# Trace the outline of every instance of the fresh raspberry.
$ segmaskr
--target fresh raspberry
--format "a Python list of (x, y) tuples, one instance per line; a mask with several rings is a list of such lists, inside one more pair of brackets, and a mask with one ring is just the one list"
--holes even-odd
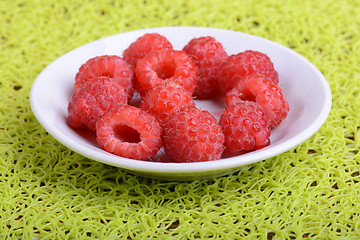
[(116, 155), (128, 158), (142, 160), (147, 160), (155, 155), (162, 146), (162, 129), (159, 123), (155, 118), (155, 117), (140, 109), (129, 105), (122, 106), (118, 106), (105, 114), (96, 122), (96, 131), (97, 141), (100, 146), (107, 151)]
[(181, 86), (175, 83), (171, 82), (164, 81), (153, 88), (148, 91), (144, 98), (142, 104), (141, 102), (140, 108), (144, 109), (153, 115), (158, 119), (161, 124), (165, 124), (168, 119), (182, 108), (187, 106), (194, 107), (195, 104), (192, 98), (192, 95)]
[(181, 109), (178, 113), (172, 116), (166, 123), (164, 127), (164, 144), (163, 144), (165, 152), (172, 158), (174, 162), (200, 162), (220, 159), (223, 150), (224, 136), (222, 132), (221, 127), (217, 124), (217, 120), (207, 111), (198, 109), (194, 107), (186, 107)]
[(157, 33), (147, 33), (140, 37), (134, 42), (124, 51), (123, 56), (124, 60), (128, 62), (134, 69), (136, 66), (137, 61), (142, 58), (148, 54), (152, 52), (158, 51), (162, 49), (173, 49), (172, 45), (167, 38)]
[(225, 138), (225, 153), (230, 154), (238, 154), (244, 151), (254, 150), (262, 148), (270, 144), (269, 135), (270, 137), (271, 131), (267, 119), (260, 105), (255, 102), (239, 100), (237, 102), (226, 107), (225, 110), (220, 119), (219, 124), (222, 128)]
[(124, 89), (129, 98), (133, 95), (134, 89), (134, 83), (135, 81), (134, 76), (134, 72), (131, 68), (128, 63), (124, 61), (121, 57), (113, 55), (102, 55), (90, 59), (80, 67), (78, 72), (76, 75), (74, 88), (77, 89), (81, 87), (84, 83), (93, 78), (102, 76), (112, 78)]
[(92, 130), (96, 129), (95, 128), (95, 122), (105, 113), (113, 108), (118, 105), (122, 105), (127, 104), (128, 99), (123, 88), (116, 83), (113, 78), (103, 77), (98, 77), (87, 81), (82, 87), (74, 91), (68, 106), (68, 116), (67, 121), (70, 126), (75, 128), (79, 128), (86, 127)]
[(219, 85), (221, 92), (225, 95), (227, 91), (231, 90), (239, 80), (241, 82), (244, 77), (257, 73), (268, 77), (276, 84), (278, 84), (278, 74), (274, 68), (273, 64), (270, 59), (266, 54), (256, 51), (248, 50), (237, 54), (229, 56), (221, 65), (219, 69)]
[(275, 84), (267, 77), (255, 74), (245, 77), (242, 82), (238, 82), (232, 90), (228, 92), (225, 96), (225, 103), (228, 105), (233, 103), (237, 101), (236, 95), (238, 95), (239, 99), (245, 99), (257, 102), (263, 109), (269, 121), (271, 128), (277, 127), (286, 117), (289, 110), (289, 106), (287, 101), (283, 95), (282, 90), (279, 86)]
[(217, 76), (220, 65), (227, 57), (227, 54), (224, 49), (221, 43), (217, 41), (212, 37), (209, 36), (205, 37), (196, 38), (192, 39), (183, 49), (187, 54), (189, 54), (194, 63), (195, 64), (198, 76), (197, 81), (197, 85), (194, 94), (197, 98), (206, 99), (211, 98), (219, 94), (219, 90), (218, 92)]
[(193, 95), (196, 85), (196, 80), (197, 76), (194, 64), (188, 55), (184, 51), (166, 50), (159, 50), (161, 51), (154, 52), (147, 55), (143, 58), (138, 61), (135, 72), (137, 77), (136, 88), (141, 95), (144, 96), (148, 90), (154, 87), (158, 84), (164, 81), (172, 81), (183, 86), (187, 90)]

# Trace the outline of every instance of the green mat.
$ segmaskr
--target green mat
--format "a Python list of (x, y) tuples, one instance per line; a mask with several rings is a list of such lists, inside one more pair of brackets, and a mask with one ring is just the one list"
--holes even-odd
[[(342, 1), (324, 0), (301, 0), (295, 1), (275, 0), (253, 1), (211, 0), (191, 1), (181, 0), (153, 1), (149, 0), (109, 1), (97, 0), (89, 1), (1, 0), (0, 5), (0, 229), (0, 239), (244, 239), (360, 239), (360, 95), (360, 2), (353, 0)], [(231, 175), (214, 179), (189, 182), (166, 182), (134, 176), (119, 169), (83, 157), (61, 145), (40, 126), (30, 109), (29, 92), (33, 81), (43, 68), (65, 53), (79, 46), (100, 38), (136, 29), (162, 26), (198, 26), (222, 28), (244, 32), (267, 38), (291, 48), (311, 61), (325, 75), (332, 89), (333, 105), (329, 118), (318, 132), (308, 140), (294, 149), (278, 156), (250, 165)]]

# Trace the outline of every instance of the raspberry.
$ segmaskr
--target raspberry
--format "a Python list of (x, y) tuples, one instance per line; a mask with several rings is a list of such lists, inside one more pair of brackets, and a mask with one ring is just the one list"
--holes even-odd
[(141, 96), (144, 96), (148, 90), (154, 87), (158, 84), (164, 81), (172, 81), (183, 86), (187, 90), (193, 95), (196, 85), (196, 71), (193, 63), (189, 56), (183, 51), (167, 50), (160, 50), (160, 51), (151, 53), (147, 55), (143, 58), (138, 61), (135, 71), (137, 79), (136, 87)]
[(278, 82), (278, 74), (274, 68), (273, 64), (270, 59), (266, 54), (256, 51), (248, 50), (237, 54), (229, 56), (221, 65), (219, 69), (219, 85), (221, 92), (225, 95), (227, 91), (231, 90), (235, 85), (238, 81), (242, 81), (243, 78), (250, 75), (255, 73), (263, 75), (269, 77), (276, 85)]
[(127, 104), (127, 96), (123, 88), (116, 83), (113, 79), (106, 77), (98, 77), (87, 81), (83, 86), (78, 89), (74, 91), (68, 106), (68, 116), (67, 121), (70, 126), (75, 128), (79, 128), (84, 127), (93, 130), (95, 129), (95, 122), (106, 112), (118, 105), (122, 105)]
[(245, 99), (255, 101), (263, 108), (263, 110), (269, 121), (271, 128), (277, 127), (286, 117), (289, 110), (289, 106), (288, 103), (283, 95), (282, 90), (279, 86), (275, 84), (267, 77), (259, 75), (251, 75), (245, 78), (244, 78), (242, 82), (238, 82), (233, 89), (226, 94), (225, 99), (225, 103), (228, 105), (237, 101), (236, 94), (238, 94), (239, 99)]
[(158, 51), (162, 49), (171, 49), (173, 48), (171, 43), (169, 42), (167, 38), (157, 33), (147, 33), (140, 37), (134, 42), (124, 51), (123, 56), (124, 60), (128, 62), (134, 69), (136, 66), (137, 61), (142, 58), (148, 54), (152, 52)]
[(164, 124), (168, 119), (182, 108), (186, 106), (194, 107), (195, 104), (192, 98), (192, 95), (181, 86), (175, 83), (171, 82), (164, 81), (157, 85), (152, 89), (149, 90), (145, 96), (142, 103), (139, 107), (144, 109), (153, 115), (158, 119), (161, 124)]
[(96, 131), (97, 141), (100, 146), (107, 151), (116, 155), (128, 158), (142, 160), (147, 160), (155, 155), (162, 146), (162, 129), (158, 121), (153, 116), (138, 108), (128, 105), (118, 106), (105, 114), (96, 122)]
[(220, 64), (227, 58), (227, 54), (223, 48), (222, 44), (212, 37), (208, 36), (209, 37), (204, 37), (196, 38), (192, 39), (183, 49), (191, 58), (195, 64), (198, 76), (197, 80), (197, 84), (194, 95), (199, 98), (203, 99), (207, 99), (216, 96), (218, 93), (217, 76)]
[(215, 160), (220, 159), (223, 150), (224, 136), (221, 129), (216, 120), (208, 111), (198, 109), (194, 107), (186, 107), (181, 109), (178, 113), (172, 116), (166, 123), (164, 127), (164, 151), (172, 158), (174, 162), (197, 162)]
[(121, 57), (113, 55), (102, 55), (90, 59), (80, 67), (78, 73), (76, 74), (74, 87), (77, 89), (81, 87), (84, 83), (93, 78), (102, 76), (112, 78), (124, 89), (129, 98), (133, 95), (134, 89), (134, 71), (130, 68), (129, 64), (124, 61)]
[(226, 107), (225, 110), (220, 119), (219, 124), (222, 128), (225, 138), (225, 153), (232, 154), (237, 154), (242, 152), (262, 148), (270, 144), (269, 138), (271, 131), (266, 117), (260, 105), (255, 102), (239, 100), (236, 102)]

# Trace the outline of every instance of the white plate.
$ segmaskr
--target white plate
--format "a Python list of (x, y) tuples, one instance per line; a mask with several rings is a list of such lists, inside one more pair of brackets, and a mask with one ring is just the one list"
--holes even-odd
[[(331, 108), (331, 92), (327, 81), (317, 68), (302, 56), (291, 50), (275, 42), (248, 34), (228, 30), (198, 27), (165, 27), (146, 29), (123, 33), (101, 39), (82, 46), (67, 53), (56, 60), (44, 69), (34, 81), (30, 94), (30, 102), (32, 110), (41, 125), (56, 139), (69, 148), (91, 159), (115, 166), (139, 175), (168, 180), (188, 180), (209, 178), (224, 175), (239, 170), (242, 166), (254, 163), (280, 154), (300, 144), (314, 134), (326, 120)], [(92, 57), (107, 54), (113, 54), (120, 55), (131, 43), (144, 34), (156, 32), (167, 37), (175, 49), (182, 49), (193, 37), (212, 36), (221, 42), (229, 55), (250, 49), (262, 52), (269, 56), (279, 74), (279, 84), (290, 106), (288, 117), (277, 128), (273, 130), (270, 138), (271, 144), (265, 148), (239, 156), (214, 161), (197, 163), (167, 163), (139, 161), (116, 156), (101, 149), (97, 144), (93, 135), (75, 131), (66, 124), (67, 108), (73, 89), (74, 78), (79, 66)], [(218, 118), (222, 110), (218, 105), (210, 101), (196, 101), (196, 105), (211, 112)]]

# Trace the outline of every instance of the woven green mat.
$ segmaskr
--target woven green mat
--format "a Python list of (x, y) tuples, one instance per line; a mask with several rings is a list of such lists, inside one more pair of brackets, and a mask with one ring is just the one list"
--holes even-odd
[[(193, 1), (179, 0), (157, 1), (142, 0), (116, 1), (40, 1), (1, 0), (0, 6), (0, 239), (150, 239), (260, 239), (360, 239), (360, 119), (360, 30), (360, 1), (307, 0), (289, 1), (276, 0), (254, 1), (211, 0)], [(249, 33), (270, 39), (293, 49), (314, 63), (326, 77), (332, 89), (333, 105), (329, 118), (319, 131), (311, 138), (294, 149), (278, 156), (250, 165), (233, 174), (215, 179), (189, 182), (166, 182), (134, 176), (119, 169), (83, 157), (62, 146), (41, 127), (31, 111), (29, 103), (29, 91), (34, 80), (43, 68), (65, 53), (79, 46), (100, 38), (131, 30), (158, 26), (199, 26), (223, 28)]]

